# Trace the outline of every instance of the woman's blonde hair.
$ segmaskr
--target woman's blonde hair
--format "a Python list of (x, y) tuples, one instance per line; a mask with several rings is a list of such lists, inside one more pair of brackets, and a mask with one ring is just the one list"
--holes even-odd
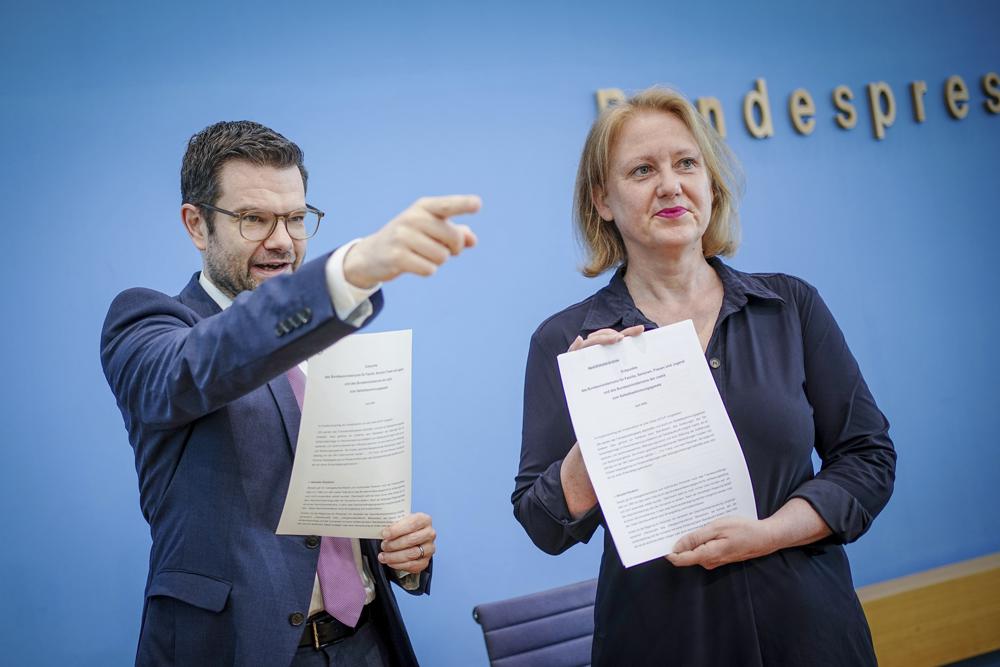
[(606, 109), (597, 119), (589, 132), (582, 152), (575, 186), (574, 215), (577, 231), (587, 251), (587, 262), (581, 271), (586, 277), (593, 277), (628, 261), (623, 240), (615, 224), (602, 220), (594, 203), (594, 189), (605, 190), (610, 166), (611, 153), (627, 120), (643, 112), (655, 111), (673, 114), (681, 120), (691, 133), (697, 143), (710, 178), (713, 201), (710, 220), (702, 240), (704, 257), (735, 254), (739, 242), (739, 229), (737, 201), (742, 189), (742, 171), (734, 155), (717, 132), (683, 95), (670, 89), (654, 86)]

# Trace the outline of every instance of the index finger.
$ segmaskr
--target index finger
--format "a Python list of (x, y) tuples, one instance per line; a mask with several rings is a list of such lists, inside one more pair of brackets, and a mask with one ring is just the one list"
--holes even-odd
[(444, 219), (457, 215), (475, 213), (480, 210), (482, 203), (480, 197), (476, 195), (450, 195), (446, 196), (425, 197), (418, 200), (415, 204), (436, 217)]
[(608, 328), (593, 332), (584, 340), (574, 340), (568, 351), (573, 351), (587, 347), (598, 345), (612, 345), (618, 343), (624, 338), (623, 332), (619, 332), (613, 329)]
[(382, 538), (386, 540), (394, 539), (414, 532), (431, 524), (431, 520), (429, 516), (421, 512), (417, 512), (406, 516), (395, 522), (382, 530)]
[(645, 326), (641, 324), (637, 324), (627, 328), (620, 331), (623, 336), (637, 336), (645, 332)]
[(678, 539), (672, 550), (672, 554), (677, 554), (692, 551), (718, 537), (718, 534), (711, 523), (707, 525), (690, 532)]
[(697, 549), (676, 553), (667, 554), (666, 559), (675, 566), (680, 567), (686, 567), (694, 565), (698, 565), (702, 563), (707, 555), (707, 547), (700, 545)]

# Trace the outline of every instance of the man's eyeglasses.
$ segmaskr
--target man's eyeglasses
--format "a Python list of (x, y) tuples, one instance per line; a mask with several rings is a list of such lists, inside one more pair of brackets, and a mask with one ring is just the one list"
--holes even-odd
[(297, 240), (305, 240), (315, 235), (317, 231), (321, 220), (325, 216), (324, 212), (308, 204), (304, 209), (282, 214), (276, 214), (271, 212), (252, 210), (241, 212), (234, 212), (203, 203), (196, 203), (195, 206), (238, 219), (240, 235), (246, 240), (259, 242), (265, 240), (274, 232), (279, 220), (283, 220), (290, 238)]

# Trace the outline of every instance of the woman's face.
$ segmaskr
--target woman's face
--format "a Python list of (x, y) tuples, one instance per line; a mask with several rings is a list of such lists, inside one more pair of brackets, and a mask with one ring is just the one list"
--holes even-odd
[(701, 240), (711, 216), (712, 198), (710, 179), (697, 143), (685, 124), (674, 114), (656, 111), (644, 111), (626, 121), (617, 142), (612, 148), (609, 173), (605, 189), (595, 191), (594, 199), (598, 212), (605, 221), (614, 221), (623, 238), (630, 262), (659, 255), (666, 251), (701, 251)]

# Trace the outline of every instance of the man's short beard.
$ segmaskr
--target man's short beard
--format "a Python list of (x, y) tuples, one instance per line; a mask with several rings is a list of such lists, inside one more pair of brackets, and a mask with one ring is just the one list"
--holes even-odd
[(252, 291), (260, 285), (249, 273), (248, 267), (245, 261), (227, 254), (220, 249), (220, 244), (209, 241), (203, 256), (204, 266), (212, 283), (233, 300), (243, 291)]

